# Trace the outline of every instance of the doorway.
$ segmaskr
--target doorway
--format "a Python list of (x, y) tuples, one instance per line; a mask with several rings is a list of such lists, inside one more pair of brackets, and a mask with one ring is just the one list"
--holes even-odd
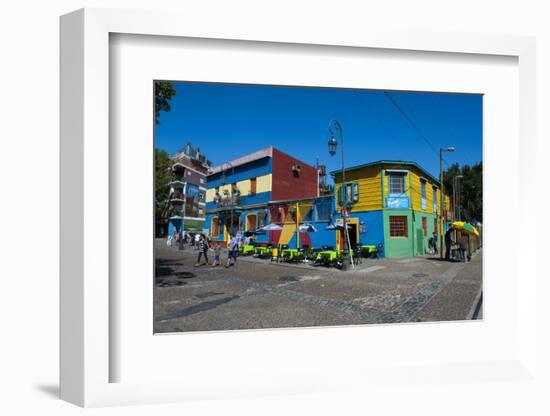
[(348, 230), (351, 247), (352, 250), (355, 250), (357, 246), (358, 236), (357, 224), (349, 224), (349, 228)]

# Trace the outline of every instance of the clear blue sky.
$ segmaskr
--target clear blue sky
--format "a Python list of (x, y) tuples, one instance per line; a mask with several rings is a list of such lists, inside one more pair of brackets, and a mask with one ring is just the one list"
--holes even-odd
[[(340, 121), (344, 132), (346, 167), (383, 159), (397, 159), (417, 162), (435, 177), (439, 176), (439, 156), (421, 137), (382, 91), (362, 90), (196, 83), (176, 82), (177, 94), (171, 99), (171, 112), (160, 112), (160, 124), (156, 126), (156, 147), (173, 154), (191, 140), (215, 165), (271, 145), (313, 166), (318, 156), (321, 163), (326, 163), (329, 171), (341, 168), (339, 148), (336, 156), (330, 158), (327, 148), (329, 120), (334, 117)], [(456, 152), (444, 155), (447, 163), (472, 164), (482, 160), (482, 95), (404, 92), (389, 92), (390, 95), (436, 149), (442, 146), (455, 146)]]

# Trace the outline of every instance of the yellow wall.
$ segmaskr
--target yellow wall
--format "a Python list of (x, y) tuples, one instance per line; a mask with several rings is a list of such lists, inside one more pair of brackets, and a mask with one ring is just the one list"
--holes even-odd
[[(358, 182), (359, 186), (359, 201), (355, 203), (351, 211), (352, 212), (374, 210), (378, 210), (382, 209), (381, 171), (381, 166), (374, 166), (355, 170), (354, 171), (346, 172), (346, 182)], [(341, 185), (342, 184), (337, 183), (335, 193), (337, 196)], [(341, 175), (336, 175), (336, 182), (341, 181)]]
[(273, 175), (269, 174), (267, 175), (261, 176), (257, 178), (256, 191), (256, 193), (266, 192), (270, 192), (272, 189), (272, 176)]
[[(411, 204), (413, 209), (418, 211), (435, 214), (433, 207), (434, 196), (437, 201), (437, 212), (441, 213), (440, 201), (439, 197), (440, 193), (438, 184), (433, 181), (415, 167), (399, 165), (377, 165), (346, 172), (346, 182), (355, 181), (359, 183), (359, 200), (352, 208), (351, 212), (361, 211), (378, 210), (383, 208), (383, 202), (388, 195), (389, 189), (388, 169), (403, 170), (409, 171), (405, 179), (406, 196), (412, 196)], [(426, 179), (426, 210), (421, 210), (421, 183), (420, 178)], [(337, 174), (335, 179), (337, 183), (335, 192), (338, 196), (341, 178), (341, 175)], [(446, 208), (450, 209), (451, 200), (447, 194), (446, 199)], [(434, 184), (437, 188), (435, 194), (432, 187)], [(384, 169), (384, 176), (382, 177), (382, 169)], [(383, 186), (383, 194), (382, 191), (382, 181), (384, 181)]]
[(290, 206), (286, 214), (283, 225), (283, 229), (281, 232), (279, 239), (278, 244), (284, 245), (285, 244), (289, 244), (296, 231), (297, 226), (300, 222), (300, 212), (298, 204), (291, 208), (297, 209), (296, 215), (298, 216), (293, 221)]
[[(409, 174), (411, 175), (412, 183), (412, 205), (413, 209), (419, 211), (429, 213), (434, 213), (433, 206), (433, 202), (434, 198), (433, 193), (433, 188), (434, 182), (418, 173), (413, 170)], [(421, 204), (421, 178), (426, 179), (426, 207), (423, 211)], [(435, 194), (439, 195), (438, 190)], [(439, 202), (438, 204), (438, 210), (439, 208)]]
[[(438, 187), (436, 191), (437, 212), (439, 215), (441, 212), (441, 200), (440, 195), (441, 195), (439, 187)], [(445, 198), (445, 206), (447, 210), (448, 211), (452, 211), (452, 200), (450, 196), (446, 193)], [(433, 200), (433, 193), (430, 188), (429, 192), (428, 193), (430, 200)], [(427, 211), (431, 212), (433, 211), (433, 207), (430, 211), (430, 209)]]
[(241, 194), (241, 196), (249, 195), (250, 193), (251, 185), (251, 181), (249, 180), (245, 180), (243, 181), (237, 182), (237, 186)]
[[(271, 191), (272, 177), (271, 173), (257, 178), (256, 193), (267, 192)], [(240, 181), (236, 183), (237, 187), (241, 193), (241, 196), (246, 196), (250, 194), (251, 184), (251, 179)], [(216, 192), (214, 188), (206, 190), (206, 202), (213, 202)], [(224, 197), (223, 191), (226, 190), (231, 193), (232, 184), (227, 184), (220, 187), (220, 194)]]

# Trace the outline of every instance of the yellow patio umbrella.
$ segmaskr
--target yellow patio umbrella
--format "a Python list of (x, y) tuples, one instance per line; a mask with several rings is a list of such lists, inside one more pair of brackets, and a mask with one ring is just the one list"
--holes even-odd
[(479, 233), (477, 229), (469, 223), (460, 221), (456, 221), (452, 223), (451, 227), (454, 229), (459, 230), (468, 234), (473, 235), (479, 236)]

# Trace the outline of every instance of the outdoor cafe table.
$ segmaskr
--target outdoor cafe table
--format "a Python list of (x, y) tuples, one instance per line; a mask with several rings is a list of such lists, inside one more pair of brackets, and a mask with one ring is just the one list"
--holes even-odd
[(283, 249), (281, 252), (281, 257), (287, 257), (287, 256), (291, 258), (300, 254), (300, 250), (296, 249)]
[(326, 251), (322, 251), (318, 253), (317, 254), (317, 258), (315, 259), (319, 260), (323, 258), (327, 258), (331, 261), (336, 259), (341, 252), (340, 250), (328, 250)]
[(272, 253), (273, 249), (274, 248), (268, 247), (256, 247), (254, 254), (259, 255), (263, 255), (267, 254)]
[(365, 252), (369, 254), (371, 253), (375, 253), (377, 251), (377, 247), (373, 245), (361, 245), (360, 248), (361, 252)]

